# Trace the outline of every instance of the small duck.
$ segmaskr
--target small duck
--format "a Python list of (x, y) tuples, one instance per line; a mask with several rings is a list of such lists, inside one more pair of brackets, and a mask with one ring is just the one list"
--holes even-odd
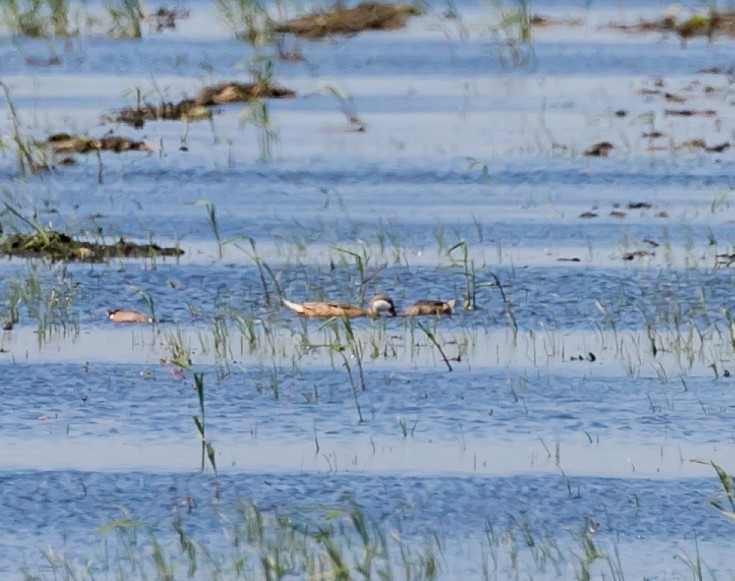
[(386, 312), (393, 316), (397, 315), (392, 299), (385, 295), (377, 295), (371, 298), (366, 309), (356, 306), (345, 304), (326, 302), (317, 302), (295, 303), (282, 298), (282, 302), (284, 306), (305, 317), (313, 318), (320, 317), (378, 317), (382, 312)]
[(457, 300), (453, 299), (445, 302), (434, 300), (420, 300), (405, 309), (404, 314), (406, 316), (435, 315), (451, 315), (456, 301)]
[(108, 309), (108, 315), (111, 322), (118, 323), (153, 323), (153, 319), (147, 315), (139, 312), (119, 309)]

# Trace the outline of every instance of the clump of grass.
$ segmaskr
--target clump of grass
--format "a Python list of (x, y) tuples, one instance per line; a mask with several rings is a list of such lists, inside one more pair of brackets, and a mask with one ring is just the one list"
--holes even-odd
[(266, 307), (272, 305), (271, 295), (265, 274), (267, 273), (274, 285), (279, 299), (283, 296), (283, 292), (276, 276), (270, 267), (258, 254), (255, 239), (248, 237), (247, 239), (252, 249), (248, 250), (237, 244), (235, 246), (249, 256), (258, 269), (259, 277), (264, 295), (264, 303)]
[(187, 339), (178, 327), (176, 330), (167, 332), (164, 338), (164, 341), (169, 352), (169, 360), (172, 364), (184, 369), (190, 369), (193, 364), (191, 357), (192, 350)]
[(273, 23), (261, 0), (215, 0), (215, 6), (221, 18), (231, 30), (237, 39), (246, 41), (254, 47), (262, 46), (270, 41), (272, 32)]
[[(461, 267), (463, 276), (465, 283), (465, 293), (463, 302), (465, 310), (474, 310), (477, 308), (476, 295), (477, 288), (474, 261), (469, 258), (469, 246), (466, 241), (461, 241), (456, 244), (447, 250), (447, 254), (450, 258), (453, 265)], [(452, 253), (457, 250), (461, 250), (461, 257), (458, 259), (452, 256)]]
[(230, 372), (229, 362), (231, 358), (228, 321), (226, 317), (222, 315), (218, 315), (212, 318), (211, 325), (212, 336), (214, 344), (214, 350), (219, 379), (224, 379)]
[(65, 336), (69, 334), (75, 337), (79, 334), (79, 316), (74, 306), (79, 294), (79, 287), (64, 268), (49, 267), (46, 272), (41, 272), (45, 265), (29, 262), (27, 275), (21, 278), (6, 280), (4, 293), (6, 306), (8, 313), (5, 328), (9, 330), (20, 320), (22, 312), (36, 323), (36, 336), (40, 347), (53, 335)]
[(366, 245), (362, 245), (361, 254), (341, 247), (333, 247), (333, 249), (344, 256), (350, 257), (354, 260), (355, 266), (358, 276), (357, 284), (358, 288), (357, 297), (358, 302), (362, 303), (364, 301), (366, 292), (369, 284), (382, 272), (386, 265), (379, 265), (369, 270), (368, 267), (370, 263), (371, 257), (369, 249)]
[(73, 33), (69, 25), (70, 4), (68, 0), (4, 0), (0, 5), (4, 25), (13, 33), (28, 37), (37, 38), (66, 37)]
[(512, 2), (505, 2), (501, 0), (492, 0), (491, 5), (494, 12), (494, 16), (497, 23), (490, 26), (489, 30), (498, 48), (498, 57), (502, 66), (519, 67), (527, 65), (533, 56), (532, 33), (529, 0), (512, 0)]
[[(22, 125), (15, 106), (9, 87), (4, 81), (0, 80), (0, 86), (4, 93), (13, 127), (10, 139), (16, 150), (20, 174), (25, 176), (29, 173), (35, 173), (41, 170), (47, 170), (49, 168), (44, 149), (37, 144), (34, 140), (24, 134), (22, 130)], [(0, 138), (0, 145), (4, 142), (5, 138)]]
[(109, 34), (115, 38), (124, 39), (138, 39), (142, 38), (142, 24), (145, 14), (143, 7), (140, 0), (110, 0), (106, 6), (108, 14), (111, 20), (111, 24), (109, 30)]
[(269, 162), (273, 160), (275, 156), (275, 147), (279, 141), (279, 133), (277, 128), (272, 124), (269, 112), (269, 107), (266, 100), (258, 98), (253, 100), (245, 110), (241, 117), (241, 122), (242, 126), (251, 125), (256, 129), (259, 149), (259, 160), (262, 162)]

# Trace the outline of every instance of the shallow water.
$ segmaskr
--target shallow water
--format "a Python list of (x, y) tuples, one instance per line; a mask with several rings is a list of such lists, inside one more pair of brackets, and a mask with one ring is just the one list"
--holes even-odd
[[(266, 512), (325, 523), (330, 507), (345, 507), (344, 493), (392, 537), (418, 548), (436, 533), (445, 539), (439, 579), (480, 578), (484, 560), (499, 578), (571, 578), (579, 574), (585, 516), (600, 524), (591, 537), (629, 578), (681, 578), (690, 575), (697, 550), (714, 579), (735, 575), (731, 524), (706, 503), (720, 488), (709, 460), (735, 472), (731, 270), (716, 257), (733, 249), (732, 154), (677, 147), (694, 138), (713, 146), (733, 139), (731, 77), (697, 72), (707, 67), (731, 67), (732, 40), (690, 39), (684, 49), (676, 38), (621, 33), (605, 25), (662, 15), (659, 2), (537, 3), (533, 9), (545, 15), (582, 18), (585, 24), (535, 30), (527, 64), (513, 68), (487, 29), (492, 20), (486, 6), (459, 2), (460, 20), (443, 19), (441, 4), (400, 31), (371, 33), (321, 42), (298, 41), (305, 63), (274, 62), (276, 81), (299, 92), (296, 99), (270, 102), (267, 107), (278, 136), (267, 164), (256, 127), (241, 125), (244, 106), (221, 106), (210, 123), (193, 124), (182, 152), (183, 123), (149, 123), (141, 130), (100, 123), (101, 116), (134, 103), (136, 86), (152, 101), (192, 95), (206, 82), (248, 77), (240, 65), (252, 52), (230, 34), (207, 3), (193, 1), (178, 30), (131, 42), (90, 34), (66, 43), (0, 38), (0, 69), (29, 136), (73, 129), (99, 136), (111, 128), (156, 146), (156, 153), (90, 156), (42, 175), (21, 178), (9, 149), (0, 160), (6, 200), (42, 224), (110, 242), (120, 237), (182, 246), (182, 259), (117, 261), (104, 265), (47, 265), (15, 260), (2, 262), (0, 296), (6, 312), (21, 288), (33, 298), (19, 305), (20, 321), (0, 337), (2, 372), (0, 434), (0, 570), (4, 579), (19, 576), (22, 568), (54, 576), (41, 551), (51, 545), (76, 566), (89, 558), (98, 577), (113, 576), (115, 556), (97, 530), (123, 514), (144, 520), (168, 549), (177, 546), (171, 525), (178, 513), (191, 535), (232, 561), (230, 525), (240, 500), (254, 501)], [(389, 293), (401, 307), (419, 298), (462, 299), (474, 271), (476, 308), (442, 319), (353, 321), (354, 347), (343, 322), (303, 321), (278, 306), (280, 291), (291, 300), (360, 300), (362, 294)], [(221, 476), (199, 473), (201, 446), (192, 417), (201, 413), (190, 370), (181, 371), (168, 362), (182, 346), (204, 377), (207, 431)], [(154, 327), (111, 327), (107, 308), (150, 309), (142, 297), (149, 296), (159, 322)], [(531, 546), (515, 562), (510, 541), (530, 531), (540, 547), (558, 546), (563, 558), (542, 562)], [(351, 100), (367, 131), (351, 132), (339, 107)], [(585, 157), (583, 151), (600, 140), (615, 144), (608, 158)], [(30, 65), (25, 57), (48, 58), (51, 45), (63, 62), (57, 67)], [(716, 116), (678, 117), (666, 109), (715, 109)], [(592, 578), (615, 578), (608, 561), (597, 560)], [(216, 228), (207, 222), (205, 200), (216, 206)], [(328, 84), (346, 95), (342, 104), (323, 91)], [(504, 540), (487, 544), (487, 523)], [(686, 104), (671, 104), (663, 92), (687, 97)], [(451, 372), (427, 333), (436, 339), (449, 359)], [(27, 228), (4, 215), (3, 229)], [(660, 140), (641, 137), (652, 129), (667, 134)], [(636, 249), (649, 255), (624, 261)]]
[[(666, 538), (671, 548), (659, 555), (662, 570), (684, 554), (691, 554), (695, 535), (707, 555), (715, 541), (722, 552), (728, 550), (717, 521), (700, 501), (701, 494), (710, 490), (711, 480), (689, 480), (678, 482), (593, 478), (573, 480), (572, 494), (561, 477), (514, 477), (489, 479), (474, 477), (384, 477), (265, 473), (221, 478), (219, 485), (225, 492), (217, 509), (208, 504), (214, 484), (209, 476), (147, 473), (93, 473), (73, 472), (22, 472), (3, 478), (3, 512), (12, 518), (25, 521), (23, 527), (0, 530), (9, 554), (22, 555), (30, 565), (40, 558), (26, 547), (63, 539), (65, 530), (56, 528), (49, 536), (49, 524), (72, 521), (92, 531), (121, 515), (119, 502), (133, 506), (126, 518), (142, 519), (165, 530), (173, 512), (181, 516), (186, 532), (220, 545), (227, 544), (228, 521), (236, 522), (236, 506), (244, 496), (258, 503), (266, 514), (286, 514), (292, 511), (314, 516), (345, 505), (344, 494), (351, 496), (374, 520), (385, 523), (405, 539), (419, 538), (436, 527), (450, 538), (447, 553), (455, 552), (454, 541), (482, 530), (489, 521), (497, 530), (529, 524), (540, 542), (557, 530), (566, 530), (569, 538), (584, 528), (585, 516), (592, 515), (599, 525), (595, 540), (602, 546), (615, 542), (625, 551), (633, 544)], [(479, 552), (470, 557), (462, 572), (447, 569), (447, 576), (479, 574), (483, 559)], [(89, 536), (89, 547), (103, 554), (102, 540), (110, 534)], [(573, 572), (571, 563), (560, 562), (561, 579)], [(630, 562), (624, 572), (635, 576), (640, 570)], [(660, 512), (661, 505), (677, 507), (677, 511)], [(101, 570), (105, 559), (98, 559), (94, 567)], [(72, 556), (77, 549), (68, 545), (65, 552)], [(720, 562), (711, 562), (715, 571), (722, 571)], [(546, 576), (530, 567), (535, 576)], [(652, 559), (643, 557), (643, 563), (649, 564)], [(471, 538), (479, 546), (481, 539)], [(675, 568), (683, 571), (681, 562)]]

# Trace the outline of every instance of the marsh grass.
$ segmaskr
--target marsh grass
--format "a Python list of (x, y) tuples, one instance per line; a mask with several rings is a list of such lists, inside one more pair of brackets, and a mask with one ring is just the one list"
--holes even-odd
[(153, 325), (155, 325), (157, 321), (154, 300), (150, 293), (138, 287), (133, 286), (132, 289), (137, 295), (139, 295), (144, 302), (146, 306), (148, 314)]
[[(438, 537), (408, 542), (384, 525), (373, 520), (354, 502), (346, 498), (341, 504), (308, 508), (287, 514), (280, 511), (264, 509), (251, 502), (239, 500), (224, 514), (220, 511), (223, 537), (200, 540), (187, 531), (187, 516), (178, 513), (171, 521), (172, 532), (164, 532), (130, 516), (127, 512), (96, 531), (98, 537), (104, 544), (104, 554), (79, 563), (68, 560), (63, 553), (50, 548), (45, 551), (46, 569), (56, 581), (90, 581), (94, 579), (155, 579), (166, 581), (176, 579), (281, 580), (298, 578), (343, 581), (351, 579), (374, 579), (412, 581), (432, 581), (441, 577), (444, 546)], [(45, 574), (33, 572), (25, 565), (23, 579), (41, 581), (47, 578)]]
[[(240, 332), (241, 342), (241, 352), (247, 352), (252, 353), (257, 349), (259, 342), (259, 335), (256, 329), (256, 323), (261, 322), (251, 316), (245, 316), (241, 314), (235, 314), (233, 318)], [(247, 350), (245, 349), (245, 345), (247, 345)]]
[(328, 95), (332, 97), (336, 100), (338, 108), (348, 122), (348, 131), (363, 132), (366, 130), (366, 125), (359, 115), (357, 107), (354, 98), (349, 92), (340, 90), (331, 85), (326, 85), (323, 90)]
[(3, 0), (0, 4), (0, 9), (3, 19), (3, 24), (14, 34), (34, 38), (67, 37), (78, 32), (70, 29), (70, 0)]
[(80, 331), (79, 315), (75, 307), (79, 297), (79, 287), (64, 267), (49, 266), (34, 261), (28, 263), (26, 277), (4, 279), (2, 292), (6, 310), (5, 330), (10, 330), (26, 316), (34, 321), (36, 326), (36, 336), (39, 347), (47, 343), (51, 338), (71, 336), (73, 338), (78, 336)]
[(259, 47), (270, 43), (272, 39), (273, 22), (264, 5), (260, 0), (215, 0), (214, 5), (220, 17), (237, 39), (247, 41), (252, 47)]
[(467, 157), (467, 172), (473, 171), (475, 168), (480, 170), (483, 183), (487, 184), (490, 180), (490, 175), (489, 168), (487, 164), (475, 158), (471, 157)]
[(488, 26), (488, 30), (495, 42), (498, 50), (498, 58), (502, 66), (509, 67), (520, 67), (527, 66), (531, 61), (534, 54), (532, 42), (532, 30), (529, 0), (512, 0), (508, 2), (504, 0), (490, 0), (490, 7), (492, 14), (493, 23)]
[(439, 352), (441, 356), (449, 371), (452, 372), (453, 370), (452, 366), (440, 344), (437, 340), (433, 332), (428, 329), (421, 322), (416, 322), (417, 326), (422, 330), (427, 337), (436, 348)]
[[(217, 473), (216, 456), (214, 448), (206, 433), (205, 406), (204, 373), (198, 372), (194, 374), (194, 387), (196, 392), (199, 405), (199, 415), (192, 417), (201, 441), (201, 471), (205, 471), (205, 458), (209, 460), (209, 463), (216, 477)], [(215, 489), (215, 498), (219, 499), (219, 488)]]
[[(317, 344), (310, 341), (308, 337), (308, 329), (305, 324), (300, 343), (305, 353), (308, 353), (321, 348), (326, 348), (334, 368), (335, 364), (334, 357), (337, 356), (346, 372), (358, 417), (358, 422), (363, 424), (364, 418), (359, 399), (359, 394), (367, 389), (365, 379), (363, 363), (364, 355), (364, 345), (362, 340), (355, 331), (349, 318), (345, 316), (341, 318), (334, 317), (327, 320), (319, 326), (318, 331), (325, 332), (325, 339), (323, 343)], [(344, 340), (341, 336), (344, 331)]]
[(257, 268), (261, 286), (263, 290), (265, 306), (270, 306), (274, 303), (271, 298), (271, 293), (266, 278), (266, 274), (275, 287), (278, 297), (278, 302), (284, 295), (277, 276), (266, 262), (259, 256), (255, 239), (248, 237), (246, 239), (250, 245), (250, 250), (242, 247), (234, 240), (230, 241), (240, 250), (246, 254), (253, 262)]
[(163, 342), (169, 353), (169, 359), (170, 363), (184, 369), (189, 369), (193, 364), (191, 356), (192, 350), (189, 339), (181, 328), (177, 327), (176, 329), (167, 331), (163, 336)]
[(711, 466), (716, 473), (723, 490), (719, 493), (713, 496), (708, 499), (708, 504), (720, 512), (724, 516), (735, 523), (735, 476), (729, 474), (720, 466), (714, 462), (701, 460), (692, 460), (692, 462)]
[[(366, 386), (362, 362), (363, 356), (363, 347), (361, 342), (355, 334), (349, 317), (346, 316), (338, 320), (345, 332), (349, 351), (342, 346), (339, 341), (339, 332), (335, 331), (336, 342), (330, 346), (330, 351), (338, 353), (341, 357), (343, 361), (343, 365), (347, 373), (359, 422), (361, 425), (364, 421), (359, 398), (359, 392), (366, 390)], [(352, 358), (357, 369), (358, 379), (355, 379), (353, 371), (353, 365), (349, 362)], [(349, 353), (351, 357), (346, 356)], [(336, 319), (333, 324), (337, 323)]]
[[(452, 265), (461, 267), (462, 275), (464, 279), (465, 293), (463, 299), (464, 309), (469, 311), (477, 309), (477, 280), (474, 261), (470, 259), (470, 254), (469, 245), (464, 241), (460, 241), (446, 251), (446, 253), (450, 258)], [(457, 250), (461, 250), (461, 257), (458, 259), (454, 257), (452, 253)]]
[[(4, 205), (7, 212), (31, 228), (34, 232), (39, 241), (42, 246), (48, 246), (50, 243), (50, 239), (46, 231), (37, 221), (34, 216), (29, 218), (23, 215), (21, 211), (5, 201)], [(6, 190), (6, 196), (8, 193)]]
[(220, 233), (217, 217), (217, 213), (215, 204), (207, 200), (201, 200), (194, 203), (197, 206), (202, 206), (205, 208), (207, 215), (208, 225), (213, 234), (216, 239), (219, 259), (222, 259), (223, 255), (223, 244)]
[[(49, 165), (44, 148), (38, 145), (35, 140), (25, 135), (22, 128), (22, 124), (13, 100), (10, 89), (4, 81), (0, 78), (0, 87), (3, 91), (5, 96), (9, 114), (12, 122), (12, 132), (9, 137), (15, 148), (18, 162), (19, 171), (22, 176), (49, 169)], [(0, 139), (0, 144), (4, 144), (7, 138), (3, 136)]]
[(122, 39), (138, 39), (142, 38), (142, 23), (145, 13), (142, 4), (139, 0), (110, 0), (105, 7), (111, 20), (111, 24), (108, 32), (112, 37)]
[(336, 251), (343, 257), (351, 257), (354, 261), (354, 267), (357, 272), (358, 277), (356, 282), (358, 289), (356, 297), (357, 301), (361, 303), (364, 302), (367, 289), (369, 284), (375, 280), (385, 268), (385, 264), (376, 266), (371, 269), (368, 268), (371, 260), (371, 255), (369, 249), (366, 245), (362, 245), (360, 253), (345, 248), (337, 247), (332, 247), (332, 250)]
[[(83, 560), (70, 560), (61, 552), (49, 547), (42, 553), (46, 565), (36, 572), (27, 563), (22, 570), (23, 580), (92, 581), (143, 579), (237, 579), (245, 581), (287, 579), (321, 579), (327, 581), (346, 581), (354, 579), (380, 579), (386, 581), (430, 581), (447, 578), (517, 579), (608, 579), (622, 581), (627, 578), (617, 544), (597, 539), (587, 526), (580, 532), (571, 532), (572, 544), (561, 541), (561, 536), (548, 533), (524, 511), (511, 510), (508, 523), (501, 528), (488, 521), (483, 530), (461, 538), (461, 570), (456, 572), (447, 556), (448, 544), (458, 542), (453, 536), (431, 531), (409, 536), (402, 533), (406, 526), (402, 517), (378, 522), (348, 496), (340, 501), (326, 505), (312, 504), (294, 508), (265, 508), (243, 499), (215, 505), (216, 532), (200, 536), (192, 533), (188, 515), (195, 508), (190, 499), (184, 500), (169, 525), (161, 523), (155, 527), (131, 516), (127, 511), (96, 531), (98, 542), (89, 544), (103, 547), (100, 555), (89, 555)], [(687, 572), (694, 579), (721, 579), (704, 561), (695, 538), (693, 558), (683, 554), (680, 559), (685, 571), (665, 569), (675, 577)], [(204, 506), (196, 506), (196, 513), (203, 511)]]
[(214, 345), (215, 363), (217, 370), (218, 377), (221, 381), (230, 374), (230, 361), (232, 357), (230, 346), (230, 333), (227, 316), (222, 315), (217, 315), (211, 319), (210, 327)]
[(259, 160), (265, 163), (273, 161), (275, 157), (275, 148), (279, 141), (279, 132), (276, 126), (272, 124), (267, 100), (258, 98), (253, 99), (240, 117), (241, 126), (252, 125), (256, 130), (259, 149)]

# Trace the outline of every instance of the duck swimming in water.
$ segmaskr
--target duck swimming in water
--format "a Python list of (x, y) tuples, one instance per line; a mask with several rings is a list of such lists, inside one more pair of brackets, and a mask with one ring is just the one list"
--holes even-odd
[(314, 318), (341, 317), (377, 317), (383, 312), (388, 312), (392, 317), (396, 315), (394, 304), (391, 298), (385, 295), (377, 295), (371, 298), (366, 309), (356, 306), (345, 304), (329, 302), (316, 302), (294, 303), (282, 298), (283, 305), (295, 312), (305, 317)]
[(115, 309), (111, 310), (108, 310), (108, 315), (111, 322), (118, 323), (153, 323), (153, 319), (147, 315), (139, 312), (119, 309)]
[(419, 300), (412, 305), (406, 308), (403, 314), (407, 316), (434, 315), (451, 315), (456, 301), (454, 299), (445, 302), (436, 300)]

